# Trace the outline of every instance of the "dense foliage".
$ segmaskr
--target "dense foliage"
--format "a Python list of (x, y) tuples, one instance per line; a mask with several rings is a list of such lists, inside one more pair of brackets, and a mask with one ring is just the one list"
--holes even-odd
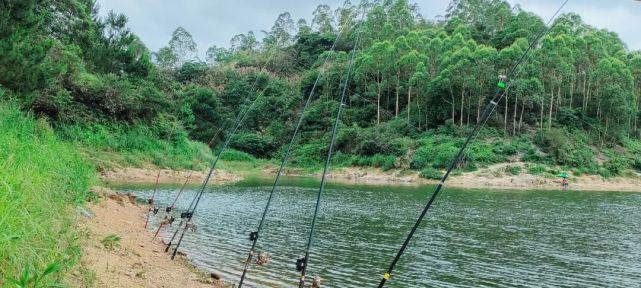
[[(499, 0), (454, 0), (440, 21), (423, 19), (416, 6), (405, 0), (364, 1), (334, 10), (326, 5), (318, 6), (309, 25), (304, 19), (294, 21), (289, 13), (280, 14), (271, 29), (258, 38), (252, 31), (234, 36), (229, 47), (210, 47), (201, 61), (192, 35), (182, 27), (176, 29), (167, 45), (152, 54), (126, 26), (127, 17), (112, 13), (100, 18), (93, 0), (4, 1), (0, 18), (0, 84), (6, 92), (3, 97), (17, 99), (24, 108), (51, 119), (64, 137), (84, 144), (103, 134), (133, 134), (162, 139), (170, 146), (150, 144), (144, 150), (151, 154), (155, 149), (179, 151), (170, 155), (188, 155), (175, 163), (152, 156), (134, 157), (166, 166), (183, 167), (203, 154), (186, 142), (186, 136), (203, 142), (222, 143), (240, 111), (251, 109), (231, 147), (262, 159), (280, 158), (303, 104), (319, 73), (323, 73), (308, 111), (291, 164), (311, 167), (323, 161), (333, 116), (358, 26), (362, 29), (347, 105), (341, 121), (336, 164), (373, 166), (385, 168), (442, 169), (470, 126), (476, 123), (489, 95), (493, 94), (498, 75), (507, 73), (546, 24), (538, 16)], [(596, 173), (605, 168), (611, 156), (624, 159), (622, 167), (631, 167), (640, 160), (632, 146), (641, 136), (639, 104), (641, 100), (641, 51), (629, 51), (615, 33), (590, 27), (576, 14), (568, 13), (558, 17), (549, 33), (536, 45), (511, 81), (509, 92), (487, 124), (491, 128), (467, 154), (464, 169), (515, 159), (549, 165), (560, 165)], [(113, 139), (96, 146), (119, 153), (132, 148)], [(518, 142), (505, 151), (498, 144)]]
[[(314, 100), (305, 115), (303, 130), (291, 163), (304, 166), (317, 165), (325, 155), (332, 120), (348, 60), (347, 54), (352, 46), (358, 26), (362, 25), (363, 39), (359, 44), (353, 79), (349, 85), (349, 99), (341, 124), (337, 164), (412, 168), (417, 170), (440, 169), (446, 166), (470, 125), (476, 124), (489, 95), (493, 94), (499, 73), (506, 75), (546, 24), (536, 15), (499, 0), (456, 0), (451, 3), (443, 20), (435, 22), (424, 19), (418, 12), (418, 7), (403, 0), (363, 2), (334, 10), (323, 4), (317, 8), (310, 26), (302, 19), (295, 23), (289, 13), (282, 13), (260, 42), (252, 32), (235, 36), (229, 48), (212, 47), (207, 50), (205, 61), (199, 62), (192, 38), (180, 27), (168, 45), (156, 54), (156, 60), (164, 73), (182, 83), (182, 92), (191, 104), (188, 117), (191, 137), (207, 141), (219, 127), (226, 127), (236, 113), (248, 107), (245, 97), (258, 100), (240, 134), (233, 142), (234, 148), (261, 158), (280, 157), (305, 98), (314, 84), (317, 75), (323, 71)], [(612, 149), (627, 150), (641, 135), (639, 125), (641, 93), (641, 53), (629, 51), (615, 33), (588, 26), (577, 14), (567, 13), (556, 19), (551, 30), (535, 47), (511, 81), (509, 92), (487, 125), (492, 128), (466, 155), (465, 168), (507, 161), (508, 157), (549, 165), (560, 165), (590, 173), (608, 169), (602, 159), (621, 158), (623, 163), (634, 163), (638, 156), (635, 152), (611, 153)], [(386, 158), (385, 165), (371, 159), (375, 155)], [(367, 14), (362, 24), (356, 21), (364, 10)], [(329, 50), (337, 36), (336, 51)], [(326, 56), (330, 61), (328, 65), (322, 65)]]

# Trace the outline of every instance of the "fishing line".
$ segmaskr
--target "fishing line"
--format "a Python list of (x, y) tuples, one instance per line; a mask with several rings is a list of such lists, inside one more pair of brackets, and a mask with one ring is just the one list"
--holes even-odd
[(334, 148), (341, 114), (347, 92), (354, 63), (357, 47), (361, 39), (361, 35), (364, 18), (367, 13), (363, 10), (357, 34), (351, 53), (350, 60), (341, 95), (340, 101), (337, 110), (330, 143), (318, 192), (313, 216), (304, 257), (296, 260), (297, 268), (300, 272), (299, 288), (303, 288), (305, 283), (305, 278), (309, 261), (312, 244), (314, 237), (314, 231), (322, 197), (325, 187), (326, 176), (328, 171)]
[[(255, 232), (251, 232), (249, 238), (252, 242), (251, 248), (245, 261), (243, 271), (240, 278), (238, 288), (242, 287), (250, 262), (253, 257), (260, 234), (263, 228), (270, 205), (277, 187), (279, 186), (280, 177), (290, 155), (292, 147), (295, 145), (296, 138), (304, 119), (304, 115), (316, 90), (321, 78), (325, 72), (325, 67), (329, 60), (331, 54), (326, 52), (327, 54), (320, 67), (320, 70), (304, 105), (287, 149), (284, 156), (281, 161), (280, 167), (276, 176), (269, 195), (259, 223), (258, 228)], [(334, 51), (343, 31), (339, 31), (329, 51), (330, 52)], [(343, 10), (349, 1), (348, 0), (343, 3)]]
[(146, 229), (149, 221), (150, 215), (153, 211), (154, 215), (155, 215), (158, 211), (154, 204), (155, 196), (157, 191), (159, 179), (161, 173), (161, 169), (159, 169), (156, 177), (154, 191), (151, 198), (148, 199), (148, 204), (150, 205), (149, 210), (147, 214), (146, 221), (144, 227)]
[[(485, 124), (487, 120), (507, 91), (512, 82), (499, 82), (497, 92), (488, 105), (484, 109), (481, 120), (470, 133), (462, 146), (452, 161), (449, 167), (444, 174), (412, 228), (383, 277), (378, 286), (380, 288), (384, 287), (385, 283), (391, 278), (395, 266), (403, 254), (414, 234), (418, 228), (430, 207), (431, 207), (437, 196), (442, 189), (449, 175), (461, 159), (467, 147), (479, 131)], [(516, 70), (522, 63), (531, 50), (542, 37), (555, 26), (547, 27), (556, 17), (569, 0), (565, 0), (549, 20), (545, 27), (535, 38), (526, 50), (514, 67), (509, 70), (506, 79), (510, 79)]]
[[(200, 195), (204, 190), (214, 169), (216, 164), (229, 144), (229, 142), (244, 119), (249, 111), (268, 88), (268, 85), (251, 102), (249, 106), (244, 112), (242, 108), (240, 108), (235, 120), (236, 125), (234, 126), (233, 133), (230, 133), (227, 140), (219, 152), (211, 167), (206, 179), (204, 180), (202, 189), (195, 195), (186, 211), (180, 214), (181, 221), (167, 244), (165, 248), (165, 253), (169, 250), (175, 238), (179, 232), (182, 224), (185, 223), (185, 226), (179, 242), (180, 243), (184, 234), (184, 230), (188, 230), (189, 221), (191, 221), (193, 216), (193, 210), (195, 210), (195, 204), (197, 203), (197, 199), (200, 199)], [(263, 65), (258, 71), (250, 90), (254, 90), (256, 87), (260, 78), (260, 72), (264, 70), (267, 65), (276, 53), (277, 48), (275, 46), (268, 52), (269, 56)], [(207, 146), (211, 146), (216, 138), (223, 128), (221, 126), (219, 129), (209, 142)], [(244, 99), (241, 105), (241, 107), (248, 102), (252, 95), (248, 94)], [(172, 255), (172, 259), (174, 258), (178, 248), (177, 246)]]

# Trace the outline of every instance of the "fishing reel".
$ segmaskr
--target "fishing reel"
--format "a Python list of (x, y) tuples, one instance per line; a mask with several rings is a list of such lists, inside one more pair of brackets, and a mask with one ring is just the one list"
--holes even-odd
[(498, 81), (497, 86), (500, 91), (505, 90), (507, 86), (507, 76), (502, 74), (498, 76)]
[(180, 214), (180, 218), (183, 219), (191, 219), (193, 215), (193, 212), (189, 212), (189, 211), (187, 212), (183, 212)]
[(254, 241), (258, 239), (258, 232), (250, 232), (249, 236), (249, 240), (252, 241)]
[(147, 202), (148, 202), (149, 205), (153, 205), (154, 201), (154, 199), (153, 198), (149, 198)]
[(173, 206), (167, 206), (165, 209), (166, 213), (171, 213), (171, 212), (173, 208)]
[(304, 258), (300, 258), (296, 260), (296, 270), (299, 272), (303, 271), (305, 269), (306, 265), (306, 259)]
[(155, 216), (159, 211), (159, 207), (153, 207), (152, 211)]

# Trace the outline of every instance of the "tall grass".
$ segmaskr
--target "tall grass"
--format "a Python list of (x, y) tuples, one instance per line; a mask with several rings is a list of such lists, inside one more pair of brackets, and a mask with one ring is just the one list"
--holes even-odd
[(95, 171), (91, 165), (75, 151), (72, 145), (60, 141), (46, 121), (34, 119), (23, 114), (14, 106), (0, 104), (0, 173), (0, 286), (9, 286), (8, 279), (18, 279), (24, 270), (41, 273), (53, 264), (61, 266), (59, 271), (41, 280), (40, 285), (49, 285), (59, 282), (81, 256), (81, 252), (78, 241), (79, 234), (74, 223), (75, 204), (84, 202), (91, 184), (95, 181)]
[(204, 168), (213, 158), (211, 151), (205, 144), (189, 140), (183, 129), (177, 129), (165, 135), (157, 135), (160, 133), (149, 127), (141, 124), (135, 125), (109, 124), (111, 125), (91, 124), (93, 125), (70, 125), (57, 127), (58, 134), (65, 140), (72, 142), (90, 158), (99, 169), (106, 169), (116, 166), (127, 166), (140, 167), (150, 163), (162, 167), (173, 169), (179, 169), (192, 168), (197, 169)]

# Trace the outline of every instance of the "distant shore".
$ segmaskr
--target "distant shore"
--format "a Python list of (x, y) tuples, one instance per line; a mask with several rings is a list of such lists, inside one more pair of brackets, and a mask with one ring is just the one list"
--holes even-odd
[[(483, 168), (473, 172), (466, 172), (451, 176), (445, 184), (450, 187), (470, 189), (479, 188), (504, 189), (561, 190), (560, 179), (524, 173), (517, 175), (512, 175), (500, 172), (507, 166), (524, 165), (520, 163), (502, 163)], [(420, 177), (418, 171), (396, 170), (384, 171), (374, 168), (348, 167), (331, 170), (328, 176), (331, 181), (352, 184), (393, 185), (422, 185), (437, 184), (438, 180), (429, 180)], [(641, 192), (641, 177), (619, 177), (605, 178), (593, 175), (587, 176), (571, 176), (569, 190), (582, 191), (616, 191)], [(102, 180), (107, 183), (155, 183), (158, 170), (143, 168), (123, 168), (100, 173)], [(272, 177), (277, 171), (276, 167), (266, 165), (257, 171), (232, 171), (216, 170), (216, 177), (212, 180), (212, 184), (226, 184), (240, 181), (250, 174), (262, 177)], [(191, 173), (189, 184), (195, 184), (202, 183), (207, 171), (196, 171), (192, 172), (187, 170), (176, 171), (162, 169), (158, 182), (166, 184), (182, 184)], [(289, 176), (314, 177), (320, 177), (320, 173), (310, 173), (300, 169), (287, 169), (283, 174)]]

